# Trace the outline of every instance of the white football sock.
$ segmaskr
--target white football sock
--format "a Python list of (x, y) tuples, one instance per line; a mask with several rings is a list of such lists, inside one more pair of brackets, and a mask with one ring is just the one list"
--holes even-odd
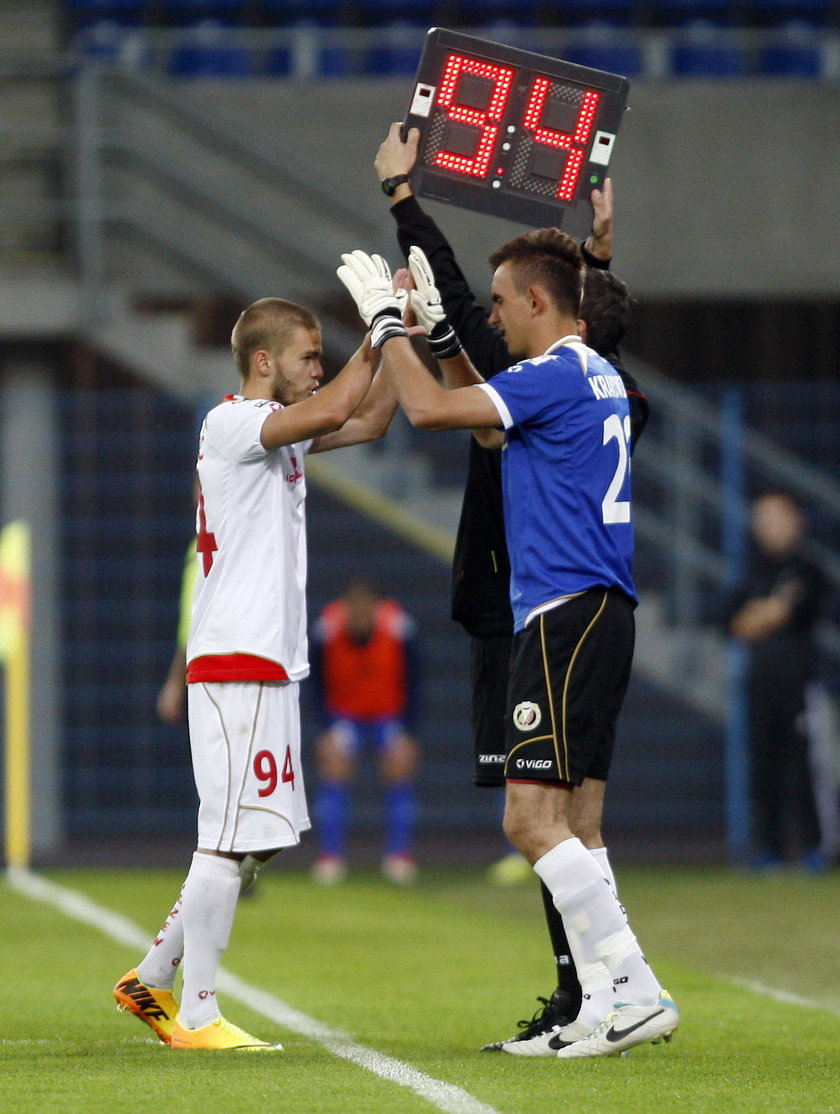
[(177, 972), (183, 956), (184, 946), (184, 936), (181, 909), (184, 888), (156, 937), (148, 953), (136, 968), (139, 979), (148, 987), (172, 990)]
[(592, 849), (589, 849), (591, 854), (598, 864), (601, 869), (604, 876), (607, 880), (613, 892), (617, 896), (617, 887), (614, 875), (608, 858), (606, 846)]
[(617, 892), (617, 883), (609, 861), (606, 847), (598, 847), (600, 848), (590, 849), (590, 853), (595, 859), (601, 869), (620, 905), (626, 921), (626, 911)]
[(200, 1028), (212, 1022), (220, 1013), (216, 1000), (216, 982), (218, 967), (228, 943), (240, 890), (239, 862), (235, 860), (195, 851), (183, 890), (181, 915), (183, 923), (184, 943), (183, 986), (180, 1007), (180, 1021), (186, 1028)]
[(563, 917), (583, 991), (588, 992), (584, 979), (591, 977), (593, 965), (600, 961), (608, 969), (613, 981), (618, 980), (622, 998), (640, 1005), (652, 1004), (658, 999), (660, 988), (641, 952), (620, 905), (599, 863), (576, 837), (559, 843), (538, 860), (534, 868), (551, 892), (555, 905)]

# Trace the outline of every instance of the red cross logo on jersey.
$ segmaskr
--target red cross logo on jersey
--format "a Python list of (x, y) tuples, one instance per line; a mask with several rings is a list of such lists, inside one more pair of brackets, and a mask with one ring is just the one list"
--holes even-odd
[(197, 552), (202, 555), (203, 572), (205, 577), (208, 575), (213, 563), (213, 554), (218, 549), (214, 534), (207, 531), (206, 516), (203, 495), (200, 491), (198, 502), (198, 521), (199, 527), (196, 545)]

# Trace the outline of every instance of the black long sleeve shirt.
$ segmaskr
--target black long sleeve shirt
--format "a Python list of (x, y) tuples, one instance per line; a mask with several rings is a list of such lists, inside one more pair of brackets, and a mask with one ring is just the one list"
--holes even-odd
[[(509, 593), (510, 565), (504, 529), (500, 451), (484, 449), (471, 437), (467, 474), (452, 569), (451, 615), (471, 635), (478, 638), (512, 634), (513, 622)], [(487, 312), (476, 300), (447, 240), (436, 224), (424, 211), (413, 195), (396, 203), (390, 210), (397, 223), (397, 239), (406, 257), (412, 244), (421, 248), (428, 258), (448, 318), (477, 371), (487, 380), (515, 363), (498, 331), (489, 321)], [(620, 373), (627, 389), (631, 416), (632, 446), (637, 442), (648, 416), (648, 402), (631, 375), (623, 368), (616, 352), (606, 355)], [(585, 253), (586, 265), (606, 269), (608, 265)]]

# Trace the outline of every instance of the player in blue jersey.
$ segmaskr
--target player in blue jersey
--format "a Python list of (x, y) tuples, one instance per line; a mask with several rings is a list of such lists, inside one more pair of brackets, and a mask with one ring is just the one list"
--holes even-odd
[[(510, 556), (514, 641), (508, 697), (505, 833), (543, 880), (564, 920), (584, 996), (579, 1017), (541, 1042), (523, 1042), (523, 1055), (556, 1055), (561, 1059), (615, 1054), (642, 1042), (672, 1035), (680, 1015), (646, 962), (603, 866), (574, 832), (598, 833), (618, 714), (628, 682), (633, 653), (635, 592), (632, 576), (633, 545), (629, 458), (630, 421), (625, 388), (615, 368), (582, 343), (578, 333), (583, 264), (577, 243), (557, 229), (543, 229), (517, 236), (491, 255), (493, 308), (490, 318), (518, 362), (486, 384), (476, 372), (442, 314), (429, 313), (429, 344), (456, 389), (443, 390), (412, 351), (381, 261), (358, 251), (344, 256), (340, 274), (368, 324), (373, 324), (402, 406), (413, 425), (430, 431), (469, 427), (483, 446), (501, 446), (505, 528)], [(411, 299), (422, 315), (423, 259), (408, 257), (419, 292)]]

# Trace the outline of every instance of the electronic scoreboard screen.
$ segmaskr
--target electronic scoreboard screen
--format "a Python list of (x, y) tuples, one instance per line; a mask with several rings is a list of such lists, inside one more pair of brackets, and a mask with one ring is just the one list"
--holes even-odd
[(603, 185), (629, 91), (627, 78), (440, 28), (428, 32), (403, 130), (415, 127), (422, 131), (417, 164), (411, 176), (413, 190), (419, 195), (534, 226), (558, 226), (578, 237), (587, 234), (591, 223), (590, 191)]

